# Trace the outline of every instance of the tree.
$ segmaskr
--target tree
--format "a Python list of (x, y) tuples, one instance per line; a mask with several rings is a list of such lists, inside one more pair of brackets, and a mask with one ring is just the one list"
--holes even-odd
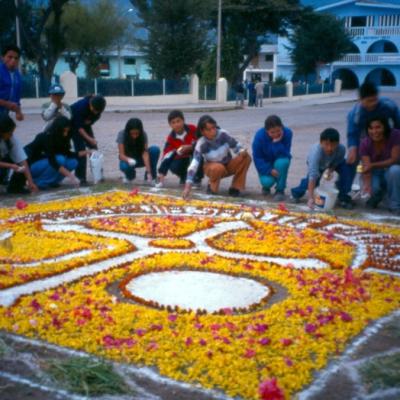
[[(299, 0), (224, 0), (222, 12), (222, 45), (221, 70), (222, 74), (228, 81), (233, 83), (241, 79), (243, 72), (248, 66), (253, 58), (256, 57), (259, 52), (261, 45), (268, 41), (268, 36), (272, 33), (286, 34), (290, 25), (296, 23), (300, 9)], [(203, 70), (204, 76), (214, 77), (213, 81), (215, 81), (215, 49), (210, 55)], [(216, 15), (211, 19), (215, 30)], [(212, 71), (209, 70), (212, 65)]]
[(61, 22), (65, 6), (69, 0), (39, 0), (35, 2), (18, 2), (16, 11), (20, 19), (20, 23), (21, 35), (23, 46), (22, 46), (24, 54), (27, 58), (37, 63), (40, 75), (49, 80), (51, 79), (57, 61), (65, 48), (65, 28)]
[(289, 37), (292, 46), (289, 50), (292, 60), (295, 65), (295, 70), (297, 74), (305, 76), (307, 81), (310, 74), (315, 73), (317, 81), (320, 75), (319, 71), (322, 65), (334, 62), (342, 57), (346, 52), (350, 51), (352, 43), (349, 36), (346, 32), (342, 21), (336, 19), (333, 15), (327, 14), (317, 13), (308, 8), (305, 9), (300, 22)]
[(82, 59), (86, 64), (88, 76), (95, 77), (99, 75), (98, 68), (101, 54), (113, 47), (118, 47), (128, 25), (126, 15), (122, 14), (117, 8), (114, 2), (107, 0), (97, 0), (94, 4), (86, 5), (79, 3), (71, 3), (66, 9), (63, 21), (65, 28), (65, 32), (67, 59), (71, 71), (75, 72)]
[(1, 48), (6, 44), (12, 43), (16, 43), (15, 24), (15, 4), (14, 0), (0, 0), (0, 8), (2, 11), (0, 14), (0, 24), (1, 28), (0, 33), (0, 42)]
[(188, 0), (130, 0), (136, 8), (141, 22), (136, 26), (146, 28), (148, 37), (136, 40), (144, 54), (153, 74), (158, 78), (177, 79), (194, 72), (205, 56), (207, 48), (207, 18), (208, 12), (207, 7), (208, 1)]

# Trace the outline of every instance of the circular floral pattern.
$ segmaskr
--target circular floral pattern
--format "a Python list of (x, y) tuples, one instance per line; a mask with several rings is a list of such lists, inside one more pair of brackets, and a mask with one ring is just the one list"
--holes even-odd
[(220, 312), (224, 313), (228, 310), (245, 309), (267, 299), (271, 293), (269, 288), (254, 280), (217, 273), (183, 270), (185, 271), (169, 271), (140, 275), (129, 280), (124, 286), (124, 291), (142, 303), (165, 308), (170, 307), (176, 310), (194, 311), (198, 313), (203, 311), (209, 313)]

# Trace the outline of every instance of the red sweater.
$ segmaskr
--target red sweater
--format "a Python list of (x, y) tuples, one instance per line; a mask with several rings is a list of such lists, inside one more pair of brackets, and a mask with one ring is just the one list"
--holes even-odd
[(172, 131), (171, 131), (166, 140), (163, 152), (163, 158), (168, 157), (170, 152), (175, 152), (174, 159), (178, 159), (191, 157), (192, 153), (186, 153), (183, 155), (179, 155), (176, 153), (177, 149), (183, 145), (190, 145), (194, 148), (197, 140), (196, 131), (197, 130), (196, 126), (190, 124), (188, 125), (185, 124), (184, 129), (184, 133), (179, 135)]

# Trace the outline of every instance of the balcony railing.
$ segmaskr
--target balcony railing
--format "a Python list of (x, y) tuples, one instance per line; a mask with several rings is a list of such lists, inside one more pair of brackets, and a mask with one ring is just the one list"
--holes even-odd
[(349, 35), (353, 37), (360, 36), (400, 36), (400, 27), (355, 27), (353, 28), (346, 28), (346, 30), (349, 34)]
[(335, 65), (354, 64), (400, 64), (400, 53), (370, 53), (368, 54), (348, 54), (344, 56), (341, 60), (335, 62)]

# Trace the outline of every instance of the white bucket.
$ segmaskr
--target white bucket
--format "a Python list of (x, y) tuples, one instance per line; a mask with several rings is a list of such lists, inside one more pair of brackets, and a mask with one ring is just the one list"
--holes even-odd
[(89, 158), (91, 172), (93, 177), (94, 184), (96, 184), (103, 179), (103, 171), (104, 157), (102, 153), (98, 151), (93, 151)]
[(314, 202), (316, 207), (324, 211), (329, 211), (333, 209), (335, 205), (337, 198), (338, 194), (338, 190), (334, 188), (329, 188), (329, 189), (318, 187), (315, 189)]

